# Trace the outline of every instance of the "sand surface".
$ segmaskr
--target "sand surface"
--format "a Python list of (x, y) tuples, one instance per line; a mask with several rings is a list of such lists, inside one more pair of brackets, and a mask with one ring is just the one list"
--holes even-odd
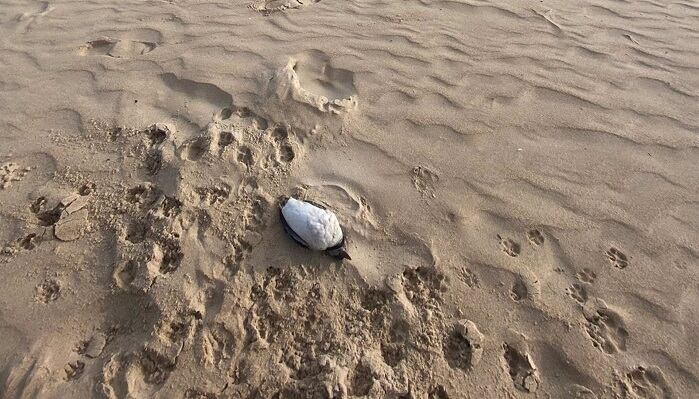
[[(699, 5), (696, 1), (334, 0), (170, 0), (0, 1), (0, 398), (693, 398), (699, 390)], [(323, 202), (335, 210), (347, 233), (352, 260), (341, 263), (298, 246), (285, 235), (278, 216), (279, 199), (287, 194)]]

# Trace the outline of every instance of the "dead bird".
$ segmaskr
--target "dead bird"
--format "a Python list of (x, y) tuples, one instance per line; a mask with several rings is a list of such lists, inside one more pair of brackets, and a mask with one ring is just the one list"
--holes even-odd
[(324, 251), (329, 255), (341, 260), (345, 259), (352, 260), (347, 252), (345, 244), (345, 236), (337, 218), (333, 212), (322, 205), (311, 201), (298, 200), (292, 197), (282, 199), (280, 206), (280, 218), (287, 233), (295, 241), (302, 246), (313, 250)]

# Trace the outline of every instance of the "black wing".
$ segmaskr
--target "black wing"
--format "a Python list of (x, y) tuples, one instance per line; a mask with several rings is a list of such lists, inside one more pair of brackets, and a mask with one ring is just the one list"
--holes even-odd
[(323, 205), (313, 201), (309, 200), (303, 200), (303, 201), (311, 204), (317, 207), (318, 208), (325, 210), (327, 210), (327, 207)]
[(333, 246), (326, 249), (326, 251), (331, 250), (338, 249), (344, 246), (345, 246), (346, 239), (345, 238), (344, 230), (341, 230), (343, 234), (342, 233), (342, 238), (340, 242), (337, 244)]
[(293, 231), (285, 219), (284, 215), (283, 214), (282, 208), (280, 206), (280, 218), (283, 225), (284, 229), (289, 236), (296, 242), (300, 245), (306, 248), (310, 248), (309, 247), (305, 242), (298, 234)]

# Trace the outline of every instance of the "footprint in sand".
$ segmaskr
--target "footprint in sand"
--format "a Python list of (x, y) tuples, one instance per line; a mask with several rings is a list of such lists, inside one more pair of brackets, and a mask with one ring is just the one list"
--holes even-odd
[(102, 354), (105, 347), (107, 343), (107, 336), (102, 333), (97, 333), (86, 340), (81, 342), (77, 347), (77, 353), (91, 359), (97, 358)]
[(158, 188), (151, 184), (141, 184), (127, 191), (125, 198), (134, 211), (121, 227), (118, 238), (119, 260), (113, 274), (114, 282), (121, 288), (127, 291), (148, 292), (158, 276), (173, 273), (178, 269), (184, 257), (180, 235), (176, 228), (176, 223), (182, 211), (182, 201), (164, 195)]
[(322, 0), (255, 0), (250, 4), (250, 8), (266, 15), (274, 12), (300, 8), (320, 2)]
[(160, 172), (164, 165), (172, 157), (167, 157), (173, 149), (174, 133), (167, 124), (157, 123), (150, 126), (143, 131), (143, 144), (146, 149), (144, 161), (144, 166), (149, 176), (155, 176)]
[(35, 297), (36, 301), (46, 304), (50, 302), (56, 301), (60, 296), (61, 287), (58, 281), (49, 279), (43, 282), (36, 286), (36, 290)]
[(504, 343), (503, 348), (504, 352), (503, 355), (507, 370), (516, 388), (526, 392), (535, 392), (538, 388), (540, 381), (539, 374), (530, 355), (525, 347), (520, 348), (516, 345)]
[(668, 399), (674, 397), (671, 389), (667, 382), (663, 372), (659, 367), (655, 366), (646, 367), (639, 366), (617, 379), (617, 388), (619, 397), (627, 398), (652, 399)]
[(108, 38), (103, 38), (90, 41), (81, 46), (78, 51), (79, 55), (83, 56), (94, 55), (102, 55), (117, 58), (131, 58), (151, 52), (157, 47), (157, 43), (145, 41), (123, 40)]
[(205, 364), (217, 369), (227, 368), (233, 359), (236, 348), (236, 342), (233, 333), (226, 328), (224, 324), (220, 323), (215, 323), (206, 327), (199, 335), (201, 350)]
[(503, 252), (512, 257), (516, 257), (520, 254), (521, 248), (520, 244), (506, 237), (500, 236), (498, 233), (497, 237), (500, 241), (500, 246)]
[(458, 276), (460, 280), (466, 284), (469, 288), (475, 288), (480, 286), (480, 280), (477, 274), (467, 267), (463, 266), (460, 270)]
[(595, 272), (589, 269), (586, 268), (581, 271), (577, 273), (576, 274), (577, 279), (582, 282), (591, 284), (595, 281), (596, 277), (597, 277)]
[(275, 150), (274, 153), (274, 160), (280, 165), (285, 165), (291, 162), (295, 157), (295, 152), (291, 143), (288, 129), (283, 126), (279, 126), (270, 131), (269, 135), (271, 143)]
[(542, 246), (545, 241), (545, 239), (543, 235), (540, 231), (536, 229), (533, 229), (527, 232), (527, 238), (531, 245), (536, 246)]
[(428, 398), (433, 399), (431, 398), (438, 399), (449, 399), (449, 395), (447, 392), (446, 388), (442, 385), (437, 385), (435, 386), (431, 386), (429, 390), (428, 391)]
[(627, 267), (629, 262), (627, 257), (624, 253), (617, 249), (611, 246), (605, 253), (610, 263), (616, 268), (623, 269)]
[(511, 289), (510, 295), (512, 299), (516, 302), (526, 299), (530, 296), (529, 291), (525, 282), (522, 278), (518, 276), (515, 281)]
[(609, 308), (604, 301), (598, 298), (593, 298), (586, 302), (583, 308), (583, 312), (587, 322), (585, 330), (592, 341), (592, 344), (606, 354), (612, 354), (626, 350), (626, 344), (629, 334), (623, 319), (619, 314)]
[(85, 362), (79, 361), (72, 362), (67, 364), (64, 369), (65, 373), (65, 381), (72, 381), (77, 379), (83, 374), (85, 366)]
[(244, 107), (231, 106), (223, 109), (214, 116), (214, 120), (201, 135), (184, 143), (178, 150), (186, 160), (197, 161), (206, 156), (224, 158), (230, 153), (242, 167), (245, 174), (255, 177), (261, 174), (275, 175), (286, 172), (297, 157), (297, 146), (294, 133), (290, 127), (273, 123)]
[(266, 220), (266, 214), (270, 206), (269, 200), (264, 196), (259, 194), (244, 198), (242, 204), (243, 210), (236, 223), (235, 234), (231, 248), (232, 252), (227, 255), (223, 261), (226, 268), (226, 272), (228, 276), (233, 276), (240, 270), (241, 266), (246, 258), (259, 243), (262, 239), (261, 230), (264, 228)]
[(276, 71), (269, 83), (268, 91), (269, 95), (285, 102), (290, 100), (309, 105), (324, 113), (337, 114), (342, 114), (357, 108), (357, 94), (354, 82), (354, 73), (346, 69), (334, 67), (329, 56), (318, 50), (299, 54), (289, 59), (286, 65)]
[(141, 377), (146, 384), (153, 385), (162, 385), (169, 377), (172, 371), (174, 371), (176, 367), (176, 360), (174, 361), (160, 353), (150, 348), (145, 348), (140, 354), (139, 358), (141, 369)]
[(221, 182), (222, 183), (208, 187), (199, 187), (194, 190), (199, 196), (203, 204), (207, 204), (212, 206), (221, 204), (226, 201), (229, 197), (231, 193), (231, 186), (225, 183)]
[(41, 1), (40, 4), (39, 9), (35, 11), (25, 12), (21, 14), (16, 16), (14, 20), (15, 26), (15, 31), (20, 32), (26, 33), (33, 25), (37, 24), (49, 13), (55, 9), (55, 7), (51, 6), (48, 1)]
[(0, 189), (5, 189), (10, 188), (13, 182), (21, 181), (22, 179), (31, 169), (30, 167), (24, 168), (20, 168), (19, 165), (13, 162), (8, 162), (0, 165)]
[(566, 289), (566, 294), (572, 298), (578, 303), (582, 305), (587, 301), (588, 297), (587, 292), (585, 288), (582, 284), (578, 283), (574, 283)]
[(246, 167), (247, 171), (250, 172), (253, 165), (254, 165), (255, 161), (254, 151), (250, 147), (246, 146), (239, 146), (237, 156), (237, 161)]
[(415, 188), (423, 197), (434, 198), (436, 197), (436, 186), (439, 181), (439, 176), (433, 171), (425, 166), (415, 166), (411, 172), (411, 180)]
[(60, 218), (63, 208), (59, 203), (49, 205), (48, 199), (44, 196), (40, 196), (31, 203), (30, 209), (37, 219), (38, 224), (41, 226), (53, 226)]
[(28, 250), (34, 250), (41, 240), (39, 236), (35, 233), (31, 233), (19, 240), (19, 246), (23, 249)]
[(481, 359), (483, 350), (482, 347), (483, 335), (472, 321), (468, 320), (462, 320), (457, 323), (445, 341), (443, 346), (445, 358), (450, 367), (467, 371), (471, 369), (479, 363)]

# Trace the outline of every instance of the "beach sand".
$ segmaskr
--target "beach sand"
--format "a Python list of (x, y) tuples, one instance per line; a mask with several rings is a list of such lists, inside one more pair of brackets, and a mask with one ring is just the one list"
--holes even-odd
[[(696, 2), (441, 0), (260, 0), (202, 1), (174, 0), (0, 1), (0, 398), (692, 398), (699, 390), (699, 6)], [(352, 260), (342, 262), (300, 247), (286, 236), (279, 219), (279, 199), (288, 195), (324, 202), (336, 212), (346, 232)]]

